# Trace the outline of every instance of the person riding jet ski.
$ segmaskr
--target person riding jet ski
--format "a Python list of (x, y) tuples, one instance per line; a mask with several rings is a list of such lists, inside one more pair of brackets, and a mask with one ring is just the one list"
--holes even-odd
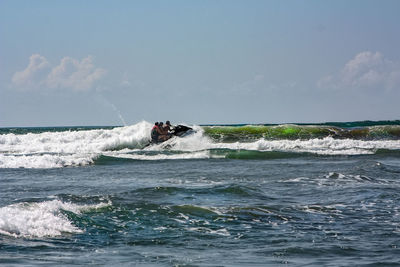
[(156, 143), (161, 142), (166, 140), (165, 137), (165, 135), (162, 129), (161, 130), (162, 125), (162, 121), (161, 123), (157, 122), (156, 121), (151, 131), (151, 139), (153, 143)]
[(161, 122), (156, 122), (153, 127), (151, 131), (151, 137), (152, 143), (160, 143), (165, 141), (169, 139), (174, 136), (181, 136), (190, 130), (192, 130), (192, 128), (182, 125), (172, 126), (170, 122), (171, 121), (166, 121), (165, 125)]

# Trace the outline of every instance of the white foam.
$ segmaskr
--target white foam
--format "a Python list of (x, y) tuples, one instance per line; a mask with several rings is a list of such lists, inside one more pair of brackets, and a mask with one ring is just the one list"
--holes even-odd
[(138, 160), (167, 160), (188, 159), (206, 159), (211, 157), (209, 151), (197, 151), (195, 152), (191, 152), (176, 154), (162, 154), (150, 155), (134, 154), (112, 153), (103, 153), (104, 155), (112, 157), (129, 159)]
[(66, 210), (78, 214), (86, 209), (97, 208), (108, 205), (107, 203), (103, 203), (95, 205), (78, 205), (70, 203), (66, 203), (59, 200), (52, 200), (36, 203), (26, 203), (26, 202), (15, 204), (0, 208), (0, 234), (16, 237), (28, 237), (26, 238), (43, 237), (47, 236), (50, 237), (59, 236), (65, 233), (81, 233), (82, 230), (73, 225), (59, 210)]
[(375, 140), (369, 141), (349, 139), (335, 139), (331, 137), (327, 137), (322, 139), (296, 140), (270, 140), (260, 139), (254, 142), (246, 142), (224, 143), (214, 142), (204, 134), (203, 128), (194, 126), (195, 133), (184, 138), (174, 138), (156, 146), (147, 147), (150, 150), (162, 150), (166, 148), (178, 151), (201, 151), (213, 149), (253, 150), (256, 151), (279, 151), (286, 152), (309, 153), (324, 155), (355, 155), (374, 154), (379, 149), (400, 149), (400, 140)]
[(4, 168), (54, 168), (70, 166), (80, 166), (87, 165), (92, 163), (97, 154), (90, 154), (60, 155), (51, 155), (47, 154), (41, 155), (0, 155), (0, 166)]
[(151, 124), (146, 122), (142, 122), (135, 125), (110, 129), (104, 129), (81, 131), (47, 132), (36, 134), (31, 133), (23, 135), (17, 135), (12, 134), (0, 135), (0, 151), (11, 153), (45, 153), (49, 152), (54, 153), (79, 153), (98, 152), (117, 148), (123, 146), (135, 146), (148, 141)]
[(135, 125), (110, 129), (104, 129), (81, 131), (47, 132), (36, 134), (29, 133), (22, 135), (8, 134), (0, 135), (0, 168), (52, 168), (70, 166), (88, 165), (104, 151), (113, 150), (117, 150), (126, 147), (139, 147), (149, 142), (150, 134), (151, 124), (143, 121)]
[[(238, 142), (232, 143), (217, 143), (210, 141), (212, 140), (203, 135), (202, 130), (198, 130), (196, 134), (186, 138), (177, 138), (168, 143), (171, 150), (188, 151), (215, 149), (251, 150), (258, 151), (279, 151), (284, 152), (311, 153), (321, 155), (358, 155), (373, 154), (379, 149), (400, 149), (400, 140), (376, 140), (370, 141), (347, 139), (335, 139), (331, 137), (327, 137), (322, 139), (298, 140), (269, 140), (261, 139), (257, 141), (249, 143)], [(165, 143), (158, 146), (161, 150)]]
[(373, 154), (378, 149), (400, 149), (400, 140), (370, 141), (346, 139), (335, 139), (331, 137), (327, 137), (322, 139), (298, 140), (275, 140), (271, 141), (263, 140), (259, 140), (256, 142), (248, 144), (235, 144), (232, 148), (236, 146), (240, 149), (246, 149), (262, 151), (281, 151), (288, 152), (311, 153), (322, 155), (354, 155)]
[(373, 154), (379, 149), (400, 149), (400, 140), (376, 140), (368, 141), (348, 139), (336, 139), (329, 137), (321, 139), (299, 140), (268, 140), (262, 139), (252, 142), (221, 143), (213, 141), (205, 135), (203, 129), (198, 126), (194, 126), (194, 133), (182, 138), (175, 137), (161, 144), (149, 146), (143, 150), (157, 153), (150, 154), (137, 153), (136, 149), (140, 148), (149, 142), (152, 124), (144, 121), (134, 125), (109, 129), (57, 132), (46, 132), (38, 134), (29, 133), (22, 135), (8, 134), (0, 135), (0, 168), (54, 168), (70, 166), (79, 166), (92, 164), (96, 158), (102, 155), (140, 160), (189, 159), (202, 159), (224, 157), (224, 155), (209, 152), (214, 149), (293, 152), (298, 153), (309, 153), (321, 155), (356, 155)]

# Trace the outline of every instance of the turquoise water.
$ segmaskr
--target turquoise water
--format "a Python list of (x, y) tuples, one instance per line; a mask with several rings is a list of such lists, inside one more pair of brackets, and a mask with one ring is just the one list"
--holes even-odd
[[(161, 145), (146, 147), (149, 137), (150, 123), (142, 122), (133, 126), (104, 128), (3, 129), (0, 137), (0, 264), (7, 266), (32, 266), (36, 265), (61, 266), (85, 265), (156, 266), (398, 266), (400, 238), (400, 141), (396, 136), (386, 134), (351, 138), (335, 135), (303, 137), (259, 136), (259, 132), (272, 127), (285, 130), (300, 127), (306, 130), (310, 127), (324, 128), (328, 125), (281, 125), (257, 126), (253, 135), (246, 129), (239, 131), (228, 126), (216, 126), (209, 133), (206, 127), (194, 126), (195, 132), (183, 138), (175, 138)], [(387, 129), (387, 125), (358, 125), (354, 127), (370, 131), (371, 127)]]

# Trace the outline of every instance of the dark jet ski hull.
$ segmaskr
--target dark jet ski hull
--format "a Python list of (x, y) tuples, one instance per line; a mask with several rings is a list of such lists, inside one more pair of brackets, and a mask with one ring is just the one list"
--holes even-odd
[(152, 141), (144, 147), (144, 148), (150, 145), (163, 143), (174, 136), (182, 137), (194, 130), (190, 127), (182, 125), (178, 125), (174, 127), (170, 134), (170, 136), (167, 140), (163, 141), (157, 141), (159, 142)]
[(187, 126), (181, 125), (177, 125), (173, 130), (171, 134), (175, 136), (181, 136), (187, 133), (188, 131), (193, 130), (192, 128)]

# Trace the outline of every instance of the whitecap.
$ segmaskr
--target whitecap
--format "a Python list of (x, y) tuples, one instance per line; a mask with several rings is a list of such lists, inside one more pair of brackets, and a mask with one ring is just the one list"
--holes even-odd
[(61, 200), (55, 200), (33, 203), (24, 202), (10, 205), (0, 208), (0, 234), (6, 235), (18, 238), (21, 237), (29, 238), (44, 237), (52, 237), (59, 236), (65, 233), (75, 234), (84, 232), (75, 225), (60, 211), (64, 210), (79, 214), (87, 209), (98, 208), (108, 205), (107, 203), (102, 203), (95, 205), (80, 205), (59, 201)]

